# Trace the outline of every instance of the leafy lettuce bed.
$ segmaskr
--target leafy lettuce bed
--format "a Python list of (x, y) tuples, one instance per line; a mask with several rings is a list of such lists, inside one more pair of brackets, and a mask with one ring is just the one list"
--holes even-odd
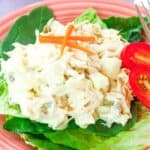
[[(124, 127), (119, 124), (113, 124), (111, 128), (106, 127), (104, 120), (98, 120), (95, 125), (91, 125), (85, 129), (80, 128), (75, 125), (74, 121), (70, 122), (68, 128), (62, 131), (55, 131), (51, 129), (45, 124), (39, 123), (28, 119), (23, 117), (18, 105), (13, 105), (9, 104), (8, 99), (8, 95), (7, 84), (2, 75), (0, 78), (0, 113), (7, 115), (6, 120), (3, 126), (6, 130), (19, 134), (23, 137), (25, 141), (40, 150), (71, 150), (73, 149), (82, 150), (140, 150), (149, 145), (150, 141), (150, 112), (145, 108), (138, 104), (136, 100), (132, 103), (131, 111), (132, 113), (132, 117)], [(39, 7), (34, 10), (27, 16), (23, 16), (16, 21), (5, 38), (1, 44), (0, 49), (0, 59), (8, 59), (7, 52), (13, 49), (13, 42), (19, 42), (23, 44), (35, 43), (35, 30), (43, 31), (42, 30), (44, 26), (50, 18), (54, 17), (52, 11), (45, 7)], [(139, 41), (141, 40), (141, 25), (138, 17), (134, 17), (126, 18), (112, 17), (102, 20), (98, 16), (95, 11), (91, 8), (90, 8), (76, 19), (74, 23), (80, 23), (84, 21), (88, 21), (92, 23), (97, 23), (103, 28), (111, 28), (119, 30), (120, 35), (126, 40), (130, 42)]]

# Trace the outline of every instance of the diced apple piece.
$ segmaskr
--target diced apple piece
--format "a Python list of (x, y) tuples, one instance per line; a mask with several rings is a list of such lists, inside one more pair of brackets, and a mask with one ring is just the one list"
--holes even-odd
[(109, 86), (109, 79), (107, 77), (100, 73), (93, 73), (90, 75), (90, 79), (91, 79), (93, 83), (95, 88), (99, 90), (102, 90), (106, 92), (108, 90)]
[(112, 79), (116, 79), (119, 72), (120, 72), (121, 64), (121, 60), (118, 58), (103, 58), (102, 61), (102, 73), (103, 73), (107, 76)]

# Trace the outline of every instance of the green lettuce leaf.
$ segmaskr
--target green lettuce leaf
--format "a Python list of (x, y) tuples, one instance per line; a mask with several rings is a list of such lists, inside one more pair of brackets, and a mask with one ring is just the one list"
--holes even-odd
[(25, 133), (38, 134), (42, 134), (46, 132), (52, 132), (52, 131), (48, 126), (47, 124), (44, 124), (29, 120), (30, 119), (24, 118), (12, 117), (6, 121), (3, 126), (3, 128), (9, 131), (11, 131), (17, 133)]
[(137, 103), (138, 113), (138, 119), (136, 124), (131, 128), (127, 131), (120, 132), (119, 134), (106, 140), (104, 143), (104, 144), (108, 146), (109, 150), (142, 150), (146, 147), (150, 146), (150, 114), (150, 110), (144, 106), (139, 102)]
[(64, 132), (61, 131), (59, 132), (48, 134), (50, 133), (48, 133), (44, 135), (52, 141), (52, 142), (66, 145), (78, 150), (88, 150), (86, 149), (95, 150), (141, 150), (148, 146), (150, 146), (150, 117), (149, 119), (147, 118), (148, 119), (143, 119), (136, 123), (135, 126), (128, 131), (124, 131), (113, 137), (107, 138), (103, 138), (99, 136), (78, 130), (71, 130), (71, 129)]
[(89, 149), (91, 150), (96, 148), (100, 148), (100, 149), (106, 146), (104, 144), (103, 146), (104, 138), (101, 137), (91, 133), (85, 131), (80, 129), (66, 129), (68, 130), (54, 132), (52, 133), (46, 133), (44, 134), (45, 136), (46, 137), (52, 141), (53, 143), (60, 144), (70, 147), (77, 150), (89, 150)]
[[(46, 148), (52, 150), (50, 149), (52, 144), (54, 146), (60, 145), (64, 145), (65, 147), (69, 147), (75, 149), (79, 149), (86, 150), (97, 146), (95, 145), (99, 145), (102, 141), (95, 135), (87, 132), (83, 130), (78, 128), (79, 129), (74, 128), (72, 129), (68, 129), (61, 131), (53, 131), (45, 125), (35, 122), (29, 120), (24, 118), (18, 118), (12, 117), (5, 122), (3, 128), (9, 131), (10, 131), (21, 134), (25, 133), (25, 135), (28, 135), (28, 138), (24, 139), (26, 140), (33, 145), (34, 145), (39, 148), (44, 146), (40, 143), (43, 141), (44, 142), (46, 146), (50, 146)], [(39, 138), (41, 139), (39, 142), (38, 136), (42, 136)], [(33, 135), (35, 136), (31, 136), (31, 135)]]
[(39, 150), (72, 150), (74, 149), (65, 146), (52, 143), (51, 141), (43, 137), (35, 135), (27, 134), (22, 134), (21, 136), (26, 142), (28, 144), (32, 145), (33, 147), (37, 147), (38, 149)]
[(87, 133), (82, 131), (68, 130), (64, 132), (62, 132), (62, 131), (50, 134), (48, 133), (44, 135), (51, 140), (53, 141), (51, 142), (62, 144), (69, 146), (78, 150), (88, 150), (86, 149), (95, 150), (141, 150), (148, 146), (150, 146), (150, 117), (149, 119), (147, 118), (136, 123), (134, 127), (127, 131), (120, 132), (119, 134), (113, 137), (107, 138), (102, 138), (102, 137)]
[(132, 16), (134, 17), (124, 18), (116, 17), (112, 17), (105, 19), (103, 19), (103, 21), (107, 26), (108, 28), (112, 28), (120, 31), (120, 35), (122, 35), (124, 39), (125, 39), (129, 42), (141, 41), (141, 33), (142, 27), (140, 21), (138, 17)]
[(0, 77), (0, 98), (5, 98), (8, 94), (8, 87), (7, 83), (2, 75)]
[(15, 104), (17, 105), (14, 105), (10, 104), (8, 98), (9, 100), (8, 95), (8, 86), (6, 81), (5, 80), (3, 75), (1, 75), (0, 78), (0, 114), (10, 115), (19, 116), (23, 117), (21, 113), (19, 105)]
[(106, 24), (100, 19), (96, 12), (93, 8), (90, 8), (88, 9), (82, 14), (77, 18), (75, 19), (75, 23), (79, 24), (80, 23), (85, 22), (83, 21), (89, 22), (95, 24), (97, 24), (101, 26), (101, 28), (107, 28)]
[(96, 24), (99, 24), (103, 29), (106, 28), (110, 28), (118, 30), (121, 36), (129, 42), (141, 41), (141, 36), (142, 26), (138, 17), (135, 17), (135, 16), (127, 18), (115, 17), (114, 16), (106, 19), (100, 19), (100, 18), (97, 14), (95, 10), (91, 8), (89, 8), (82, 14), (77, 19), (76, 17), (75, 23), (81, 23), (85, 21)]
[(122, 132), (116, 136), (109, 139), (105, 141), (105, 145), (106, 143), (109, 147), (109, 150), (141, 150), (148, 146), (150, 146), (150, 118), (148, 119), (146, 119), (142, 120), (135, 124), (135, 125), (131, 130)]
[(28, 15), (25, 15), (16, 20), (16, 21), (13, 25), (8, 33), (2, 42), (1, 45), (0, 57), (6, 59), (8, 58), (5, 52), (12, 50), (14, 48), (13, 45), (14, 42), (18, 42), (24, 44), (34, 43), (36, 39), (35, 34), (35, 30), (37, 29), (41, 32), (44, 26), (48, 21), (50, 18), (54, 17), (52, 12), (49, 8), (45, 6), (41, 6), (31, 11), (32, 12)]

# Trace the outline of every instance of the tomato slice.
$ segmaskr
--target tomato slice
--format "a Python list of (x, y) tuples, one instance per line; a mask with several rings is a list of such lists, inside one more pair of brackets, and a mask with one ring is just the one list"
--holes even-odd
[(127, 68), (131, 69), (137, 66), (150, 66), (150, 44), (142, 42), (137, 42), (129, 44), (123, 49), (123, 50), (121, 54), (121, 58), (123, 63), (123, 66), (127, 67)]
[(136, 67), (131, 70), (129, 77), (129, 81), (134, 94), (135, 94), (135, 95), (141, 102), (142, 103), (147, 107), (150, 108), (150, 67), (144, 66), (142, 67)]

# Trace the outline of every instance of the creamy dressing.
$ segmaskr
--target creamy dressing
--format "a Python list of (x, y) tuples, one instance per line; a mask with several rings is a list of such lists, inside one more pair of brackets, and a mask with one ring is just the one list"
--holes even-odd
[[(87, 35), (96, 37), (96, 41), (92, 43), (84, 42), (78, 43), (90, 49), (95, 53), (93, 56), (89, 56), (85, 53), (79, 50), (66, 47), (63, 56), (59, 58), (61, 46), (54, 44), (43, 44), (38, 41), (38, 35), (36, 44), (23, 45), (18, 43), (14, 43), (14, 50), (9, 53), (10, 58), (6, 61), (2, 61), (2, 71), (4, 74), (8, 84), (9, 92), (9, 101), (13, 104), (19, 104), (22, 114), (26, 117), (47, 124), (54, 129), (62, 129), (66, 128), (70, 120), (74, 119), (76, 124), (84, 129), (90, 124), (94, 124), (98, 119), (102, 119), (106, 121), (106, 125), (110, 127), (115, 122), (124, 125), (131, 116), (130, 109), (130, 101), (132, 100), (132, 96), (130, 88), (128, 84), (128, 70), (121, 68), (121, 61), (119, 57), (122, 49), (127, 43), (123, 41), (116, 30), (110, 29), (102, 29), (97, 25), (86, 23), (78, 25), (74, 25), (76, 29), (73, 33), (73, 35)], [(50, 31), (47, 33), (41, 33), (41, 35), (64, 35), (67, 27), (54, 20), (50, 20), (46, 27)]]

